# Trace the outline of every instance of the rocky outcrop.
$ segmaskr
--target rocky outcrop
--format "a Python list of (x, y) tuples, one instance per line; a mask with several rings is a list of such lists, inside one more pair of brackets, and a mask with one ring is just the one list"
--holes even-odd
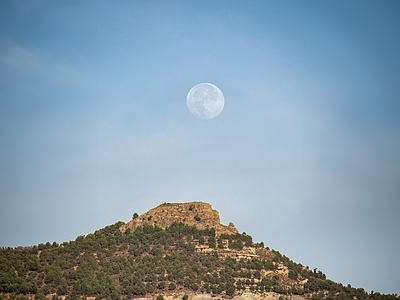
[(191, 226), (195, 226), (200, 229), (214, 228), (217, 236), (224, 234), (233, 234), (238, 233), (238, 231), (232, 222), (227, 226), (220, 223), (220, 217), (218, 211), (212, 209), (212, 206), (208, 203), (196, 201), (195, 202), (177, 203), (165, 203), (158, 206), (141, 215), (136, 217), (129, 222), (121, 226), (121, 231), (125, 232), (128, 228), (133, 231), (138, 227), (146, 224), (160, 227), (164, 229), (175, 222), (181, 222)]
[[(266, 293), (254, 293), (246, 292), (236, 295), (232, 297), (229, 297), (225, 295), (218, 295), (218, 296), (210, 294), (198, 293), (192, 293), (182, 292), (180, 293), (173, 293), (163, 294), (163, 298), (166, 300), (181, 300), (185, 294), (188, 295), (188, 300), (218, 300), (222, 299), (243, 300), (278, 300), (281, 295), (272, 292)], [(304, 300), (307, 298), (301, 296), (295, 295), (291, 295), (289, 299), (296, 300)], [(136, 298), (136, 300), (145, 300), (154, 299), (154, 296)]]

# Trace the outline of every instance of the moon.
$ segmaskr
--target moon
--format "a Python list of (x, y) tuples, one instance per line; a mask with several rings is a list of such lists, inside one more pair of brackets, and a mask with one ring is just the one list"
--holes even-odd
[(225, 102), (223, 94), (220, 89), (216, 86), (210, 83), (199, 83), (190, 89), (187, 95), (186, 102), (188, 108), (191, 114), (198, 118), (206, 120), (214, 118), (218, 116), (222, 111), (224, 107)]

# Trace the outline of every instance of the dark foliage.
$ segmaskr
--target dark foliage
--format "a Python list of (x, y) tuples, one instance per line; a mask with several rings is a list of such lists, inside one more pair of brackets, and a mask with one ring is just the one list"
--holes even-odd
[[(47, 294), (66, 295), (68, 300), (86, 296), (94, 296), (100, 299), (125, 299), (149, 294), (158, 295), (156, 299), (163, 299), (162, 294), (180, 288), (197, 292), (204, 292), (231, 296), (238, 291), (248, 290), (256, 292), (267, 292), (272, 291), (283, 294), (308, 295), (315, 300), (321, 299), (338, 300), (362, 299), (381, 300), (398, 300), (397, 295), (384, 295), (377, 293), (367, 293), (363, 290), (341, 285), (327, 279), (321, 271), (311, 270), (291, 260), (277, 251), (264, 249), (272, 254), (273, 260), (256, 258), (242, 259), (220, 255), (224, 251), (242, 250), (245, 246), (254, 246), (251, 236), (246, 234), (224, 235), (217, 237), (213, 228), (203, 230), (180, 223), (174, 223), (164, 230), (160, 228), (147, 225), (137, 228), (133, 233), (129, 230), (122, 234), (119, 228), (123, 223), (119, 222), (85, 236), (78, 236), (75, 241), (66, 242), (60, 245), (56, 243), (48, 243), (26, 248), (0, 248), (0, 299), (27, 299), (24, 295), (36, 294), (37, 299), (44, 300)], [(278, 276), (275, 272), (279, 266), (286, 266), (289, 272), (287, 277)], [(205, 253), (196, 250), (196, 246), (209, 246), (210, 251)], [(300, 280), (308, 279), (304, 285), (299, 285)], [(263, 247), (260, 242), (256, 247)]]

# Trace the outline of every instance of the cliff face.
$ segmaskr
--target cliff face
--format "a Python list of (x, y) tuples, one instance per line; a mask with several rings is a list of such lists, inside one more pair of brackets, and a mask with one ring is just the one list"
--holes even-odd
[(129, 222), (120, 227), (120, 231), (125, 232), (129, 227), (132, 232), (138, 227), (146, 224), (160, 227), (164, 229), (175, 222), (181, 222), (191, 226), (195, 226), (200, 229), (213, 228), (216, 230), (216, 235), (218, 236), (222, 234), (234, 234), (239, 232), (231, 222), (228, 226), (226, 226), (220, 223), (220, 217), (218, 211), (212, 209), (212, 206), (208, 203), (195, 201), (197, 202), (175, 203), (164, 203), (135, 218)]

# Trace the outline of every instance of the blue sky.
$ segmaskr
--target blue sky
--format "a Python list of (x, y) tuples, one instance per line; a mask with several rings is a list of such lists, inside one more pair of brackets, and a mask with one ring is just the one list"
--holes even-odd
[[(400, 233), (400, 1), (126, 1), (1, 1), (0, 9), (0, 245), (5, 246), (31, 245), (49, 241), (69, 241), (120, 220), (129, 221), (134, 212), (142, 213), (163, 202), (207, 201), (219, 211), (223, 223), (234, 222), (236, 227), (300, 263), (322, 270), (333, 281), (384, 293), (400, 293)], [(225, 98), (225, 109), (216, 119), (199, 121), (186, 108), (186, 93), (199, 82), (210, 82), (221, 88)]]

